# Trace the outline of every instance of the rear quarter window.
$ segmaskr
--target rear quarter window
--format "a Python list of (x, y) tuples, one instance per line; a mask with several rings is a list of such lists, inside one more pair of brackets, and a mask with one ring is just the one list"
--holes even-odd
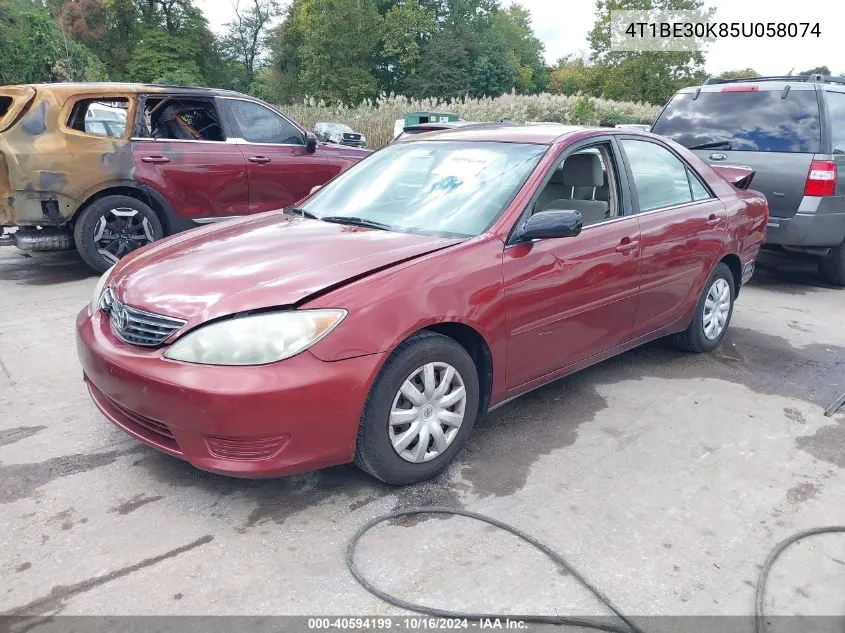
[(0, 96), (0, 121), (4, 117), (9, 110), (12, 104), (12, 98), (7, 96)]
[(697, 99), (693, 93), (679, 93), (670, 101), (652, 128), (653, 132), (670, 138), (689, 148), (721, 141), (730, 141), (730, 147), (718, 148), (739, 151), (814, 153), (820, 152), (821, 129), (818, 100), (815, 90), (790, 90), (784, 95), (784, 90), (759, 90), (753, 91), (701, 92)]
[(74, 104), (68, 118), (67, 125), (70, 129), (96, 136), (108, 136), (123, 137), (126, 130), (129, 99), (120, 97), (80, 99)]

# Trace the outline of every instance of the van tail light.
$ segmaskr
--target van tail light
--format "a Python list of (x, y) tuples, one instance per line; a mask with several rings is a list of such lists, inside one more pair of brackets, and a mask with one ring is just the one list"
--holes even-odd
[(833, 161), (813, 160), (811, 164), (805, 186), (804, 195), (813, 196), (829, 196), (834, 194), (836, 188), (837, 178), (837, 172), (836, 165)]

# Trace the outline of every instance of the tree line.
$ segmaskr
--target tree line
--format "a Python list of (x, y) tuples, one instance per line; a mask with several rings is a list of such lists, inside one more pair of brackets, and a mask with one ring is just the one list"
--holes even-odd
[(701, 9), (705, 0), (596, 0), (596, 21), (589, 34), (590, 54), (565, 58), (550, 66), (544, 60), (544, 46), (532, 30), (530, 13), (518, 3), (505, 5), (501, 0), (290, 0), (282, 10), (277, 0), (231, 0), (235, 17), (216, 34), (194, 0), (0, 0), (0, 84), (103, 80), (209, 86), (243, 91), (277, 103), (293, 103), (307, 96), (330, 103), (355, 104), (387, 92), (418, 98), (493, 97), (506, 93), (533, 94), (544, 92), (585, 95), (662, 105), (678, 88), (704, 81), (704, 53), (618, 53), (610, 50), (609, 11), (618, 8)]

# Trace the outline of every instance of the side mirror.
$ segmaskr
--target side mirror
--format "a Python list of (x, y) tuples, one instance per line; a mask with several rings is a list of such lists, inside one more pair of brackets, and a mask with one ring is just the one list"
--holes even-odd
[(312, 154), (316, 152), (317, 146), (318, 141), (316, 136), (311, 132), (306, 132), (305, 147), (307, 153)]
[(312, 195), (323, 187), (323, 185), (317, 185), (313, 187), (312, 187), (309, 193), (309, 195)]
[(560, 210), (554, 209), (538, 212), (529, 217), (518, 231), (515, 237), (519, 241), (527, 241), (539, 239), (545, 239), (567, 237), (573, 237), (579, 235), (583, 227), (582, 212), (575, 210)]

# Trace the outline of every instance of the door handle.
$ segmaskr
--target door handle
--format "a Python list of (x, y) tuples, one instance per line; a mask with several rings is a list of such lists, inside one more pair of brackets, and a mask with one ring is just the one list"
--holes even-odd
[(710, 214), (710, 215), (707, 221), (707, 224), (711, 226), (715, 226), (719, 224), (721, 222), (721, 218), (720, 218), (715, 214)]
[(145, 156), (141, 158), (141, 161), (146, 163), (161, 164), (170, 162), (170, 158), (163, 156)]
[(637, 240), (632, 240), (626, 237), (620, 243), (616, 248), (616, 251), (625, 254), (639, 247), (639, 243)]
[(247, 159), (251, 162), (258, 164), (266, 164), (271, 162), (270, 158), (263, 156), (252, 156)]

